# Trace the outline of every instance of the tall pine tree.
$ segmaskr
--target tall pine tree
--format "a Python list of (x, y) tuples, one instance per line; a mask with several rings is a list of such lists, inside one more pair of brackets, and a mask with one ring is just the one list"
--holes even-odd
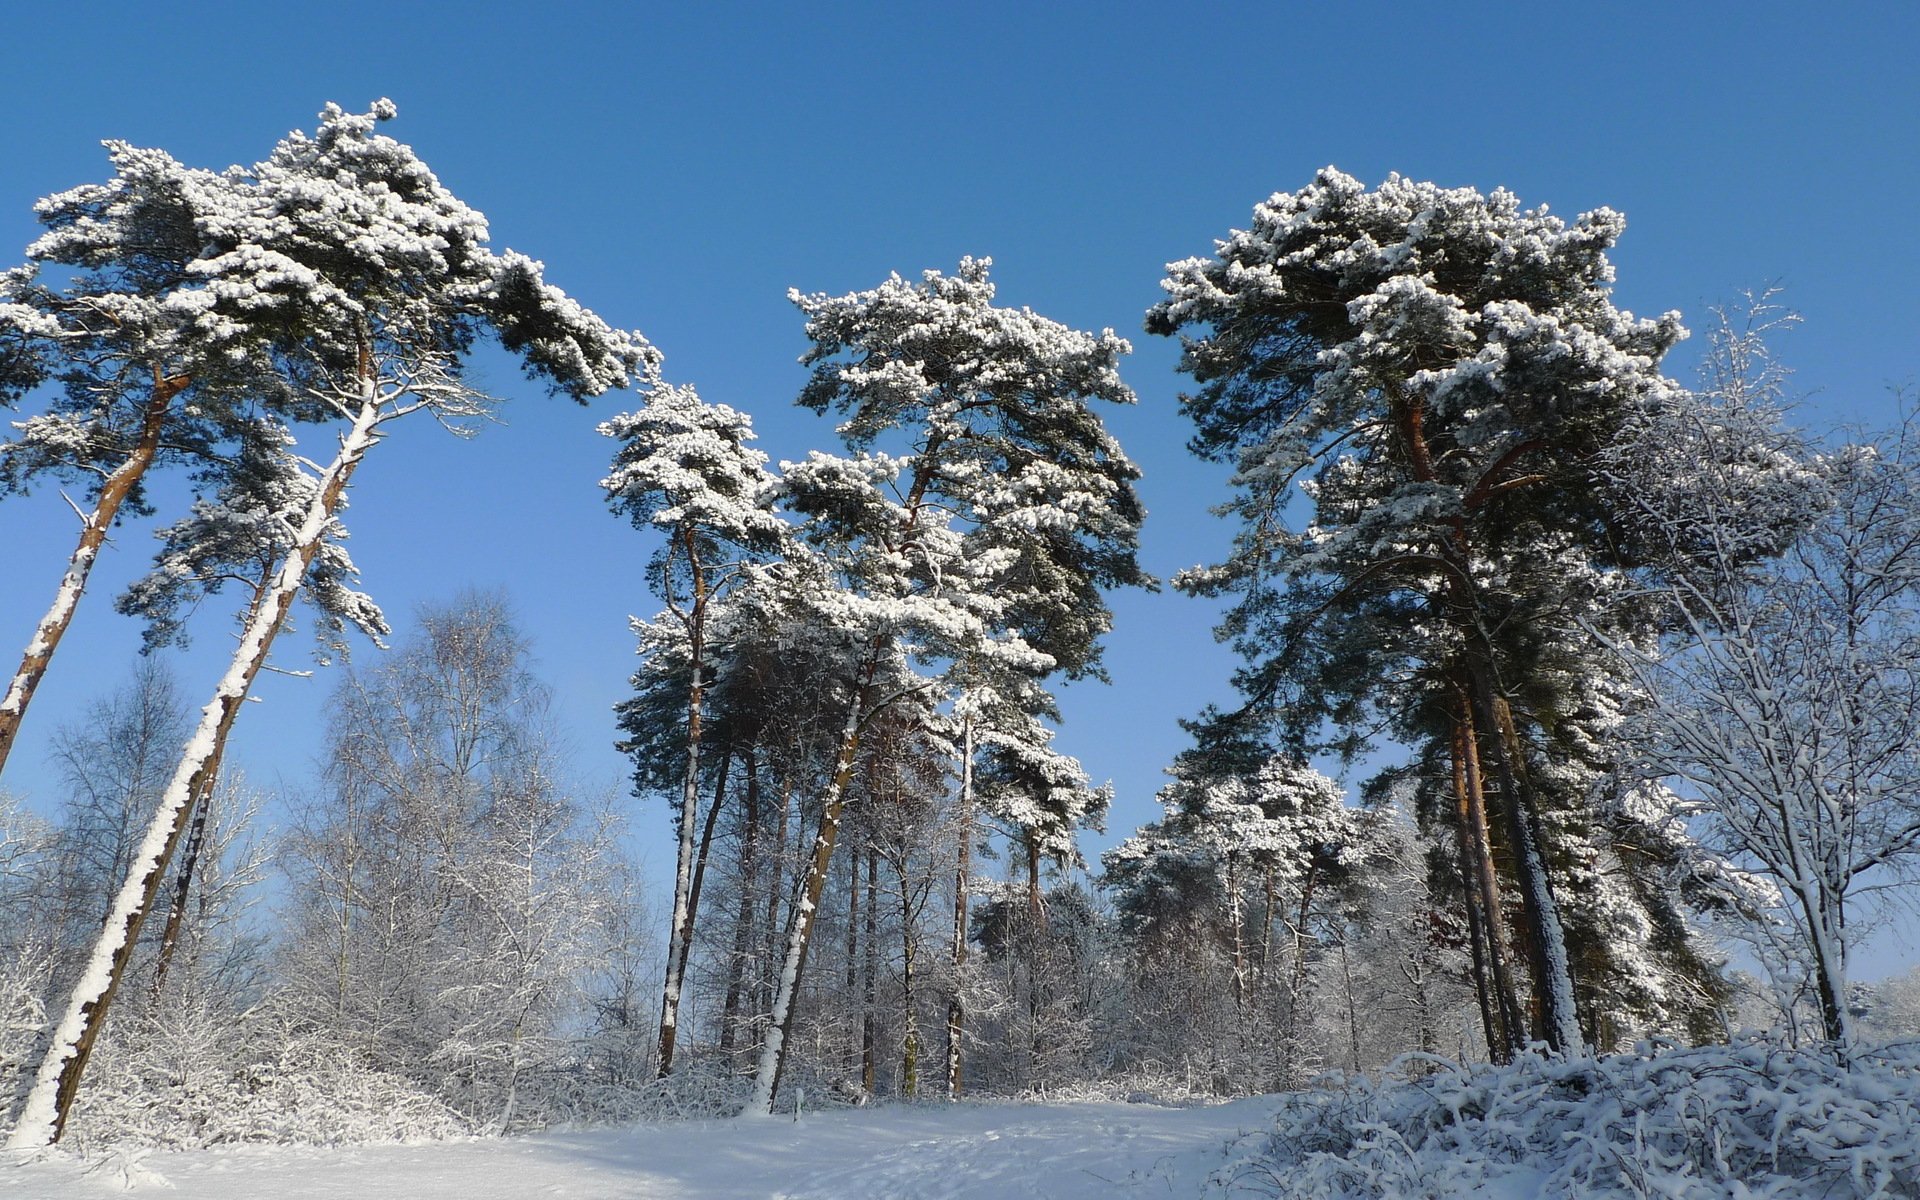
[[(1192, 448), (1238, 468), (1229, 512), (1242, 523), (1231, 558), (1178, 579), (1190, 593), (1238, 596), (1226, 626), (1250, 661), (1237, 680), (1249, 703), (1235, 714), (1215, 714), (1210, 735), (1230, 738), (1271, 719), (1295, 748), (1329, 744), (1353, 752), (1382, 721), (1412, 743), (1456, 747), (1464, 794), (1495, 819), (1469, 824), (1468, 874), (1496, 861), (1485, 839), (1500, 840), (1521, 903), (1517, 947), (1531, 969), (1535, 1035), (1564, 1053), (1582, 1045), (1561, 870), (1584, 852), (1594, 818), (1566, 765), (1609, 697), (1599, 649), (1577, 632), (1577, 620), (1634, 621), (1616, 570), (1632, 564), (1633, 546), (1596, 472), (1596, 460), (1634, 417), (1675, 389), (1658, 371), (1659, 358), (1683, 335), (1674, 315), (1640, 321), (1611, 305), (1607, 253), (1625, 222), (1605, 208), (1566, 223), (1503, 192), (1447, 189), (1394, 176), (1375, 190), (1329, 168), (1299, 192), (1274, 194), (1210, 256), (1172, 264), (1146, 326), (1157, 334), (1203, 331), (1185, 342), (1182, 367), (1199, 385), (1182, 403), (1199, 429)], [(1501, 923), (1496, 881), (1481, 881), (1482, 924)], [(1296, 494), (1310, 507), (1301, 520), (1288, 508)]]

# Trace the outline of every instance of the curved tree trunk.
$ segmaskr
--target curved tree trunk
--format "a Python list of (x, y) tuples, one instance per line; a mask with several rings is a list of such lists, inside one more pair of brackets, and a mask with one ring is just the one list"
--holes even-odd
[(127, 459), (108, 476), (91, 514), (84, 517), (80, 539), (51, 607), (38, 625), (0, 706), (0, 770), (4, 770), (24, 715), (74, 614), (106, 535), (124, 502), (145, 475), (157, 454), (170, 401), (191, 382), (190, 377), (160, 378), (157, 371), (153, 392), (144, 410), (139, 437)]
[(226, 736), (321, 545), (352, 474), (377, 439), (382, 407), (370, 391), (321, 482), (296, 534), (294, 548), (276, 576), (273, 588), (248, 620), (228, 670), (216, 688), (153, 817), (129, 877), (122, 886), (46, 1052), (8, 1145), (12, 1148), (33, 1148), (59, 1140), (88, 1060), (171, 857), (187, 825), (192, 800), (205, 789)]

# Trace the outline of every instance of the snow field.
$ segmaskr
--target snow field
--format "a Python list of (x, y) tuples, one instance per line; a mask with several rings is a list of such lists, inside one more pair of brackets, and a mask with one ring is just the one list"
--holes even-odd
[(1276, 1098), (1264, 1097), (1193, 1109), (1119, 1103), (887, 1106), (748, 1121), (728, 1120), (651, 1124), (628, 1128), (422, 1144), (339, 1147), (235, 1147), (84, 1160), (60, 1153), (17, 1157), (0, 1168), (0, 1196), (10, 1200), (73, 1200), (132, 1192), (190, 1200), (513, 1200), (550, 1196), (576, 1200), (998, 1200), (1039, 1196), (1048, 1200), (1101, 1200), (1117, 1196), (1197, 1196), (1225, 1162), (1228, 1143), (1270, 1126)]

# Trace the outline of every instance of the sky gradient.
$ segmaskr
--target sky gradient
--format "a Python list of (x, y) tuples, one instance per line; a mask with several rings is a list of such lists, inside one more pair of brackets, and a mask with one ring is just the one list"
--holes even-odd
[[(1230, 530), (1206, 511), (1225, 496), (1223, 471), (1186, 455), (1173, 345), (1138, 332), (1165, 262), (1205, 252), (1271, 191), (1301, 187), (1329, 162), (1373, 184), (1392, 171), (1449, 185), (1502, 186), (1566, 216), (1605, 204), (1628, 214), (1615, 301), (1643, 316), (1678, 308), (1701, 331), (1708, 305), (1777, 280), (1806, 323), (1779, 347), (1809, 399), (1805, 423), (1883, 422), (1893, 411), (1887, 388), (1920, 372), (1920, 7), (1908, 4), (1317, 5), (1259, 4), (682, 5), (609, 3), (233, 4), (38, 6), (0, 16), (15, 54), (0, 135), (0, 267), (34, 236), (34, 199), (108, 174), (100, 138), (161, 147), (195, 167), (254, 161), (331, 99), (357, 111), (384, 95), (400, 108), (386, 132), (414, 146), (454, 193), (490, 216), (495, 242), (544, 260), (550, 279), (615, 324), (640, 330), (666, 353), (665, 375), (752, 414), (775, 461), (834, 444), (829, 424), (795, 408), (804, 338), (786, 289), (839, 292), (991, 255), (1000, 299), (1084, 329), (1115, 328), (1137, 346), (1124, 372), (1141, 400), (1109, 421), (1145, 473), (1145, 565), (1159, 576), (1221, 554)], [(473, 586), (506, 590), (532, 636), (584, 775), (619, 781), (610, 714), (634, 662), (625, 617), (655, 611), (641, 573), (652, 543), (607, 513), (597, 487), (612, 447), (594, 426), (637, 398), (608, 397), (585, 409), (546, 398), (500, 359), (481, 360), (505, 423), (463, 443), (432, 427), (405, 429), (367, 461), (346, 516), (364, 585), (403, 628), (411, 606)], [(1119, 793), (1102, 848), (1153, 816), (1160, 770), (1183, 743), (1174, 721), (1226, 696), (1230, 656), (1212, 642), (1210, 606), (1165, 592), (1119, 596), (1107, 660), (1114, 684), (1068, 688), (1061, 745)], [(58, 782), (44, 761), (49, 734), (125, 678), (139, 634), (110, 602), (150, 555), (149, 522), (121, 527), (27, 723), (7, 784), (49, 805)], [(0, 654), (15, 655), (48, 602), (76, 531), (62, 500), (51, 491), (0, 505)], [(232, 754), (262, 783), (300, 786), (321, 748), (318, 716), (331, 681), (264, 676)], [(186, 695), (202, 703), (228, 650), (225, 613), (208, 611), (176, 664)], [(656, 883), (667, 875), (663, 807), (635, 808)], [(1687, 379), (1698, 341), (1668, 360)], [(276, 663), (306, 667), (290, 638)], [(1883, 939), (1879, 962), (1912, 960)]]

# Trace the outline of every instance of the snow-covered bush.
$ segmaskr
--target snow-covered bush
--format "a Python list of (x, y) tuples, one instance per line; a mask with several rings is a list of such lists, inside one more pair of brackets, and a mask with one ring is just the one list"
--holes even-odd
[[(1385, 1200), (1494, 1194), (1587, 1200), (1634, 1197), (1700, 1200), (1817, 1196), (1838, 1200), (1920, 1196), (1920, 1053), (1906, 1046), (1859, 1052), (1850, 1070), (1821, 1054), (1756, 1040), (1742, 1045), (1679, 1049), (1663, 1044), (1641, 1054), (1565, 1060), (1526, 1055), (1506, 1067), (1467, 1067), (1414, 1055), (1384, 1081), (1337, 1081), (1288, 1096), (1276, 1116), (1276, 1129), (1248, 1141), (1245, 1155), (1215, 1176), (1216, 1195), (1270, 1195), (1295, 1200)], [(1413, 1069), (1437, 1068), (1415, 1079)]]
[(74, 1108), (63, 1145), (84, 1154), (112, 1147), (145, 1146), (188, 1149), (217, 1144), (256, 1143), (325, 1145), (380, 1141), (416, 1141), (460, 1136), (470, 1131), (460, 1115), (439, 1098), (402, 1076), (372, 1068), (356, 1050), (321, 1037), (289, 1033), (278, 1022), (262, 1019), (234, 1022), (226, 1015), (204, 1008), (141, 1023), (128, 1037), (111, 1028), (96, 1058), (97, 1077)]

